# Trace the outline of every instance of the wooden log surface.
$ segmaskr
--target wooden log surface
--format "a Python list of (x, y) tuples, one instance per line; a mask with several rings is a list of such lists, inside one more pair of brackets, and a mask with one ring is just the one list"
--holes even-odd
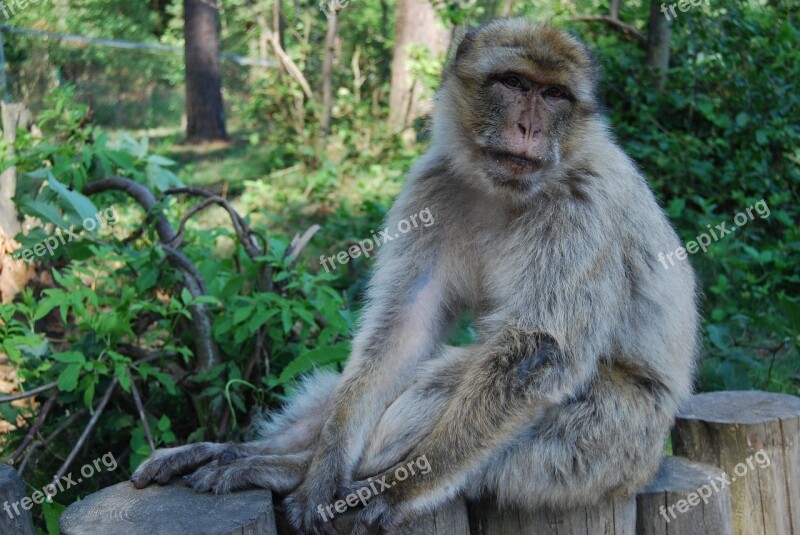
[[(458, 498), (450, 503), (442, 506), (433, 512), (409, 519), (389, 535), (470, 535), (470, 529), (466, 502)], [(335, 519), (334, 526), (339, 535), (350, 535), (358, 512), (358, 508)], [(277, 512), (278, 535), (295, 535), (296, 533), (288, 523), (279, 505)], [(377, 534), (377, 530), (372, 530), (369, 535)]]
[(723, 474), (722, 470), (714, 466), (691, 461), (685, 458), (673, 456), (664, 458), (655, 480), (641, 493), (637, 496), (637, 535), (665, 535), (674, 533), (688, 535), (729, 535), (733, 533), (731, 513), (730, 489), (726, 487), (716, 490), (710, 483)]
[(600, 534), (609, 535), (633, 535), (635, 531), (636, 515), (636, 505), (635, 496), (610, 498), (605, 502), (597, 506), (564, 512), (546, 511), (528, 511), (520, 509), (498, 509), (490, 498), (470, 505), (470, 522), (472, 535), (592, 535)]
[(721, 467), (730, 483), (734, 533), (738, 535), (751, 535), (800, 534), (800, 398), (788, 395), (749, 391), (745, 392), (716, 392), (697, 395), (681, 410), (673, 432), (673, 447), (675, 454), (700, 462)]
[[(33, 535), (34, 531), (30, 510), (25, 510), (19, 502), (27, 497), (26, 489), (13, 467), (0, 462), (0, 534)], [(17, 504), (16, 510), (12, 504)]]
[(222, 495), (195, 492), (181, 483), (176, 483), (166, 486), (153, 485), (141, 490), (136, 490), (130, 482), (124, 482), (104, 489), (70, 505), (60, 518), (60, 530), (62, 535), (168, 535), (182, 534), (203, 535), (276, 535), (276, 529), (271, 492), (264, 490), (250, 490)]

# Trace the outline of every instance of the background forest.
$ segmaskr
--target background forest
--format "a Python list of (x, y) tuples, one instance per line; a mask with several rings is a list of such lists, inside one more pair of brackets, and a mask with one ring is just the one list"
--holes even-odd
[[(699, 390), (758, 389), (800, 394), (800, 231), (796, 225), (800, 184), (799, 12), (797, 0), (675, 2), (675, 6), (641, 0), (482, 0), (439, 2), (424, 0), (170, 0), (43, 0), (4, 3), (2, 41), (3, 138), (0, 145), (0, 459), (13, 464), (32, 489), (110, 451), (120, 465), (32, 509), (42, 532), (57, 533), (57, 518), (66, 503), (128, 477), (153, 448), (205, 440), (246, 439), (249, 421), (291, 396), (293, 379), (314, 367), (338, 367), (345, 360), (372, 259), (361, 256), (329, 270), (319, 262), (377, 233), (408, 168), (428, 145), (426, 113), (449, 45), (465, 27), (499, 16), (518, 15), (567, 28), (590, 44), (603, 66), (602, 96), (615, 135), (645, 173), (683, 240), (687, 243), (762, 201), (769, 209), (690, 257), (702, 283), (704, 360), (697, 378)], [(85, 234), (27, 258), (20, 253), (74, 228)], [(473, 334), (467, 317), (452, 342), (469, 343)]]

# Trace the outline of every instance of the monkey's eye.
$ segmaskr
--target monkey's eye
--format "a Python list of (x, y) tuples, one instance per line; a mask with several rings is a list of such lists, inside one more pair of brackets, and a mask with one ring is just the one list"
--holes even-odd
[(561, 89), (557, 87), (553, 86), (545, 90), (544, 96), (557, 99), (566, 98), (566, 93)]
[(508, 87), (513, 88), (523, 88), (524, 85), (520, 77), (513, 75), (509, 75), (502, 78), (501, 82)]

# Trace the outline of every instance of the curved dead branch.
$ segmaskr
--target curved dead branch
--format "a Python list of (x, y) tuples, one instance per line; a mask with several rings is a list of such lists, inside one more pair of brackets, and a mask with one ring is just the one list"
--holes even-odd
[(642, 32), (633, 26), (621, 21), (617, 18), (610, 16), (597, 15), (599, 16), (583, 16), (570, 19), (571, 21), (578, 22), (602, 22), (610, 26), (628, 37), (633, 38), (643, 45), (647, 44), (647, 38)]
[[(206, 295), (205, 284), (199, 272), (192, 262), (179, 250), (168, 245), (176, 241), (177, 234), (165, 216), (156, 209), (158, 201), (145, 186), (124, 177), (110, 177), (88, 184), (83, 190), (83, 194), (90, 195), (108, 191), (120, 191), (126, 193), (144, 208), (148, 218), (152, 218), (160, 241), (159, 245), (167, 254), (169, 261), (184, 277), (184, 284), (194, 299)], [(203, 304), (192, 304), (191, 309), (195, 334), (195, 345), (199, 371), (205, 371), (220, 363), (219, 351), (213, 339), (211, 328), (212, 324), (208, 308)]]

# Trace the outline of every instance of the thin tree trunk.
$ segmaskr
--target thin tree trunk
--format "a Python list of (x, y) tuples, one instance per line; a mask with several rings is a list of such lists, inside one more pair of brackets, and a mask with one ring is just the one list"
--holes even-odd
[(609, 15), (611, 18), (619, 20), (619, 18), (620, 0), (611, 0), (610, 11)]
[(277, 34), (280, 47), (285, 50), (284, 30), (285, 26), (282, 15), (282, 0), (273, 0), (273, 12), (272, 16), (273, 22), (273, 31)]
[(655, 88), (657, 93), (662, 93), (666, 87), (667, 75), (667, 71), (669, 66), (670, 50), (670, 29), (669, 22), (661, 11), (661, 3), (656, 0), (651, 0), (648, 26), (647, 45), (647, 66), (655, 71), (657, 76)]
[(323, 136), (326, 137), (330, 134), (333, 100), (333, 68), (337, 30), (338, 16), (335, 8), (330, 10), (330, 12), (327, 17), (328, 24), (325, 45), (325, 53), (323, 67), (323, 107), (322, 130)]
[(226, 133), (223, 101), (221, 89), (222, 79), (220, 59), (220, 46), (218, 0), (184, 0), (186, 90), (187, 138), (189, 142), (199, 143), (227, 139)]
[(396, 11), (396, 36), (392, 67), (390, 98), (390, 109), (389, 126), (394, 131), (399, 131), (406, 127), (415, 119), (426, 114), (431, 109), (431, 99), (425, 93), (425, 89), (420, 83), (416, 83), (409, 71), (409, 46), (417, 43), (426, 45), (434, 57), (445, 53), (449, 44), (450, 34), (437, 17), (430, 0), (398, 0)]

